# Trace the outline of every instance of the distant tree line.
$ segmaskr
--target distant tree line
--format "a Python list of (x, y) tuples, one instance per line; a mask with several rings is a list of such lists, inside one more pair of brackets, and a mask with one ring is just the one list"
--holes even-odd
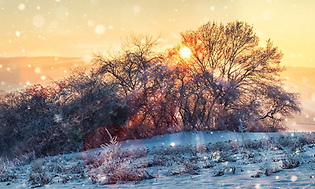
[[(259, 47), (259, 39), (253, 30), (253, 26), (245, 22), (235, 21), (225, 25), (212, 22), (203, 25), (198, 29), (182, 33), (182, 40), (180, 44), (162, 52), (157, 49), (158, 40), (148, 35), (132, 36), (123, 43), (121, 49), (115, 52), (94, 52), (93, 66), (91, 70), (76, 69), (69, 77), (59, 81), (55, 81), (47, 87), (38, 84), (28, 87), (22, 91), (8, 93), (0, 98), (0, 154), (4, 155), (9, 154), (16, 156), (28, 153), (34, 153), (38, 156), (50, 155), (97, 147), (101, 144), (109, 141), (107, 132), (119, 136), (120, 140), (149, 137), (162, 134), (182, 131), (203, 130), (226, 130), (240, 132), (274, 132), (286, 130), (284, 120), (299, 112), (298, 94), (292, 93), (285, 90), (282, 82), (278, 76), (284, 69), (280, 64), (282, 54), (268, 39), (266, 47)], [(191, 54), (184, 56), (180, 53), (183, 48), (188, 48)]]

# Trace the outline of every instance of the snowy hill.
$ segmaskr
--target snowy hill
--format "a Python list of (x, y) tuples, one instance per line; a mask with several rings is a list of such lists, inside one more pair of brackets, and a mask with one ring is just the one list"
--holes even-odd
[[(43, 186), (51, 188), (152, 188), (268, 188), (282, 187), (286, 188), (315, 187), (315, 133), (245, 133), (223, 132), (189, 132), (163, 135), (143, 140), (133, 140), (107, 146), (103, 148), (80, 153), (76, 153), (38, 159), (23, 164), (13, 160), (9, 161), (3, 159), (0, 169), (1, 181), (0, 188), (23, 188)], [(133, 181), (125, 182), (121, 180), (128, 178)], [(102, 185), (110, 182), (114, 183), (110, 185)]]

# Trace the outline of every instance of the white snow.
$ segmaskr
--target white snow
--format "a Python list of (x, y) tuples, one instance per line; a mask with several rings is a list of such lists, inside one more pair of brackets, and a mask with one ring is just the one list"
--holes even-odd
[[(294, 148), (292, 145), (299, 143), (301, 137), (308, 138), (315, 137), (314, 133), (245, 133), (223, 132), (212, 132), (187, 132), (163, 135), (150, 138), (151, 139), (125, 141), (120, 143), (122, 150), (134, 151), (145, 148), (148, 152), (146, 156), (135, 159), (130, 159), (131, 164), (141, 165), (145, 162), (152, 162), (160, 159), (160, 165), (147, 166), (148, 173), (157, 178), (135, 182), (129, 182), (110, 185), (105, 185), (93, 184), (89, 178), (70, 180), (65, 184), (61, 182), (61, 176), (56, 176), (51, 184), (44, 186), (44, 188), (280, 188), (315, 188), (315, 144), (310, 144)], [(75, 153), (64, 155), (44, 158), (43, 161), (50, 162), (59, 161), (66, 167), (72, 166), (82, 160), (80, 157), (88, 155), (94, 156), (103, 152), (103, 149), (96, 149), (81, 153)], [(30, 170), (30, 165), (25, 165), (20, 167), (17, 171), (19, 178), (10, 182), (0, 182), (0, 188), (30, 188), (27, 175)], [(192, 169), (190, 173), (185, 172), (189, 163), (199, 167), (196, 170)], [(299, 162), (298, 166), (294, 168), (288, 168), (288, 161), (290, 165)], [(279, 140), (288, 140), (288, 146), (286, 146)], [(256, 144), (259, 147), (249, 147)], [(197, 151), (189, 151), (189, 149), (194, 149)]]

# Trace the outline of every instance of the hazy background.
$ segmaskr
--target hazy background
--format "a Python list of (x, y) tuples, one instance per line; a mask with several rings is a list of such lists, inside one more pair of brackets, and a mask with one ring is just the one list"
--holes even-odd
[(300, 92), (304, 111), (292, 121), (288, 121), (292, 130), (315, 130), (315, 36), (315, 27), (313, 19), (315, 15), (315, 1), (309, 0), (179, 0), (67, 0), (0, 0), (0, 91), (10, 91), (22, 88), (29, 84), (49, 82), (53, 79), (59, 79), (68, 75), (71, 68), (75, 66), (88, 67), (90, 62), (92, 52), (105, 50), (109, 48), (118, 49), (120, 42), (132, 32), (136, 34), (149, 33), (156, 37), (160, 36), (160, 49), (178, 44), (180, 40), (180, 32), (192, 29), (196, 29), (204, 23), (211, 21), (226, 23), (237, 20), (242, 20), (254, 25), (255, 31), (261, 39), (261, 45), (265, 46), (265, 41), (270, 38), (274, 43), (284, 54), (281, 64), (288, 68), (281, 76), (284, 80), (289, 90)]
[(178, 43), (180, 39), (180, 32), (197, 28), (208, 21), (227, 22), (238, 20), (243, 20), (253, 24), (255, 30), (261, 39), (262, 46), (269, 37), (284, 53), (283, 64), (289, 66), (295, 66), (314, 67), (315, 55), (313, 51), (315, 47), (315, 27), (313, 19), (315, 15), (315, 1), (309, 0), (192, 0), (44, 0), (0, 0), (0, 56), (4, 57), (21, 56), (52, 56), (85, 57), (90, 56), (92, 51), (100, 47), (115, 47), (119, 44), (121, 39), (127, 37), (131, 32), (140, 33), (149, 33), (155, 36), (161, 36), (161, 47)]

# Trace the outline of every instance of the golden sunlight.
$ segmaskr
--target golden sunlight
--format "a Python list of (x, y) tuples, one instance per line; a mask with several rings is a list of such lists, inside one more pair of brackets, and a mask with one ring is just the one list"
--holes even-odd
[(185, 46), (186, 47), (181, 48), (180, 53), (180, 55), (184, 58), (189, 58), (190, 57), (192, 53), (190, 49), (189, 48)]

